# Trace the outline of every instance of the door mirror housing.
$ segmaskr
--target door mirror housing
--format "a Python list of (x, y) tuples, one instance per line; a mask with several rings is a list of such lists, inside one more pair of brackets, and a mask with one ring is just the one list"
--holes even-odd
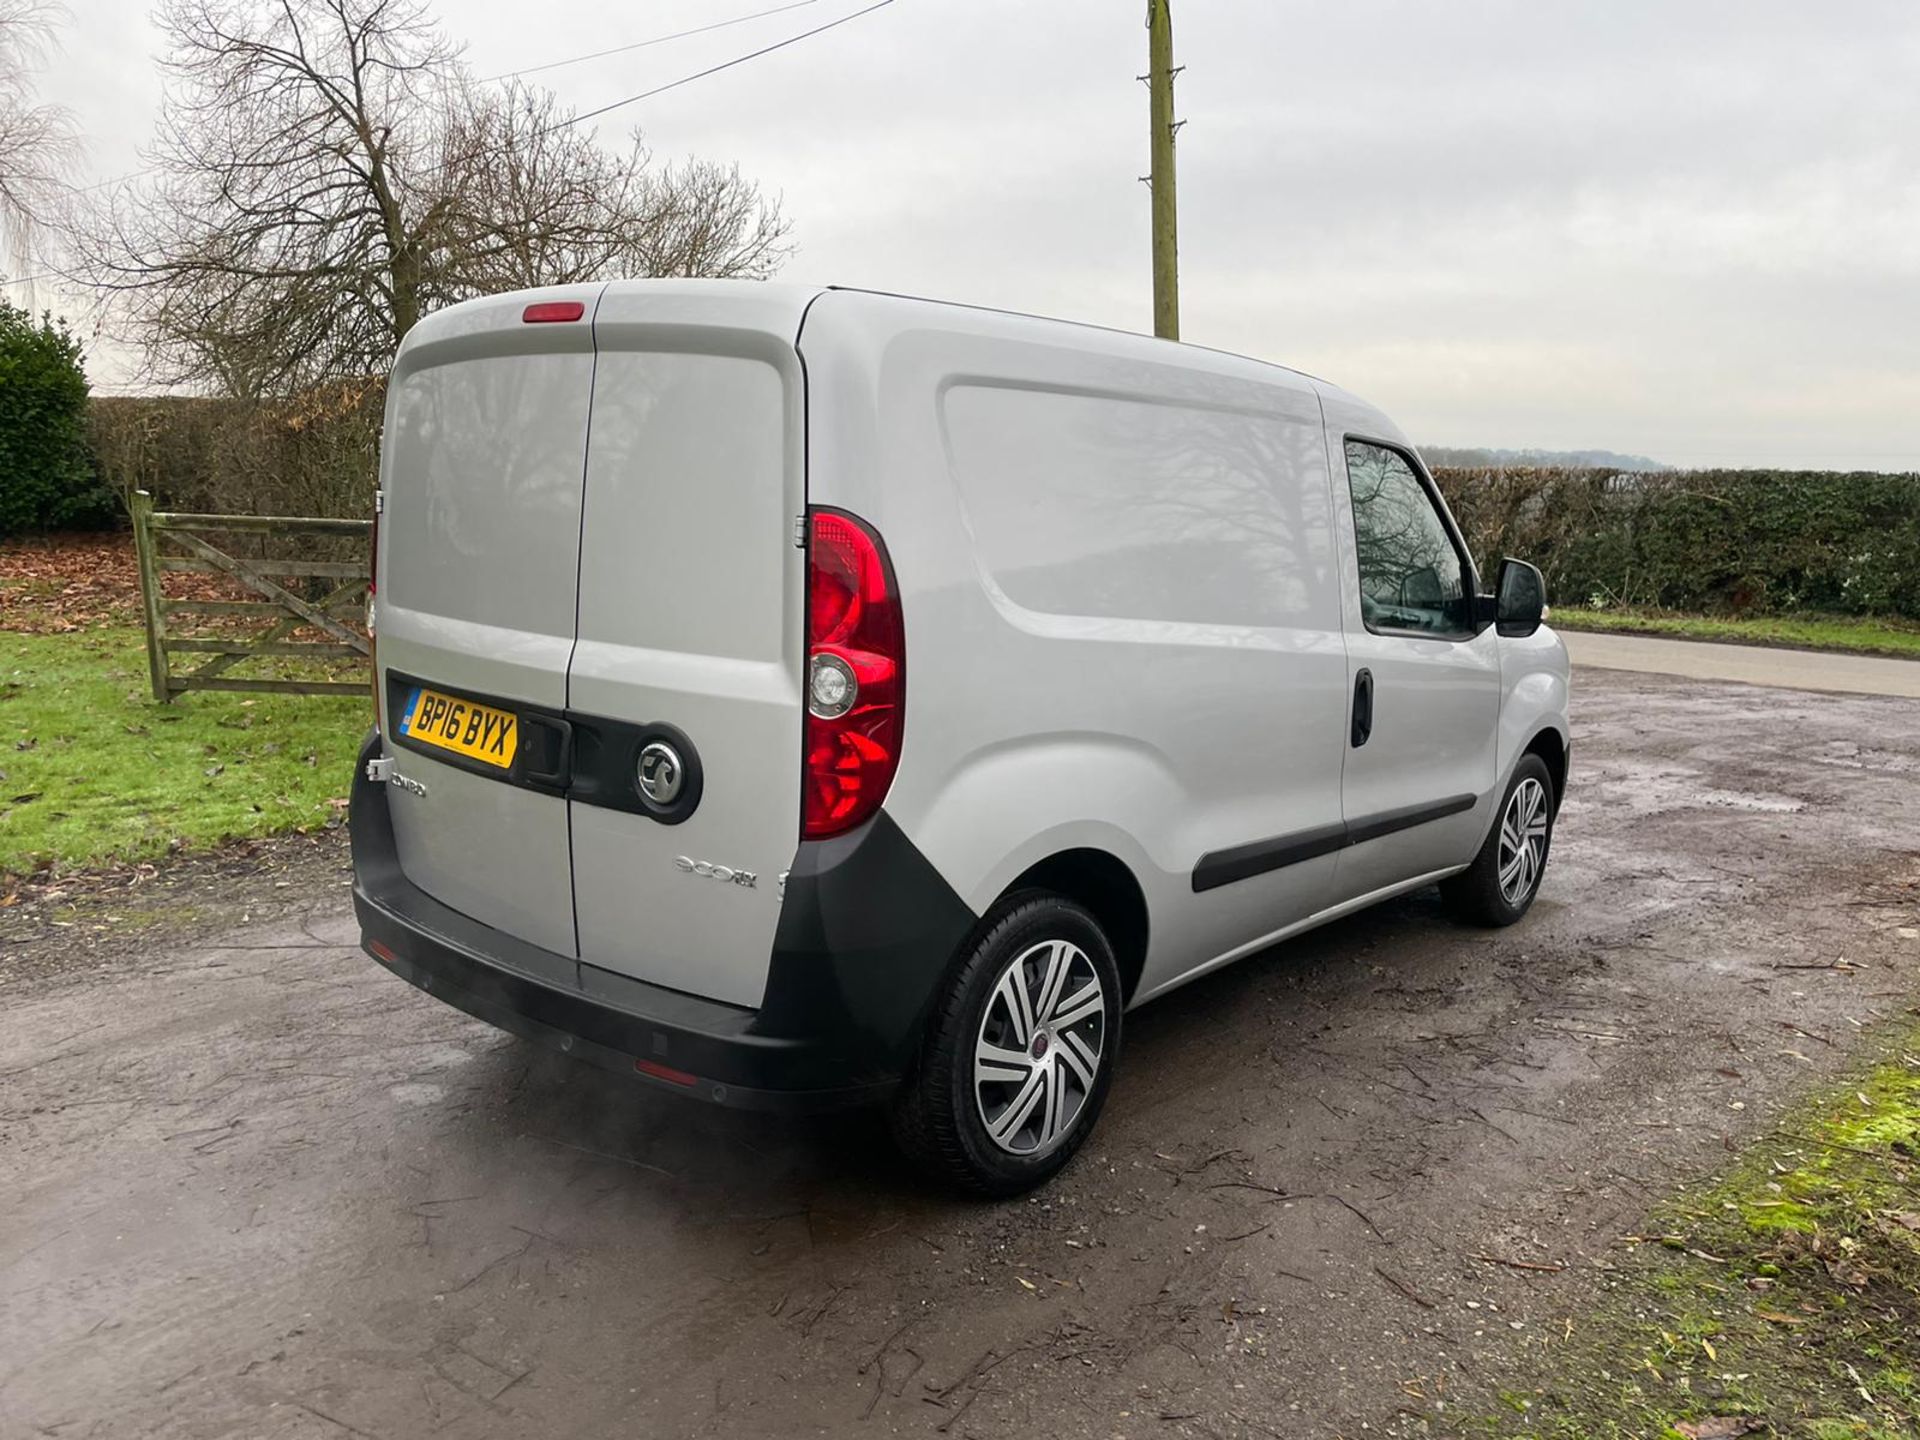
[(1539, 569), (1530, 563), (1510, 557), (1502, 560), (1497, 579), (1494, 616), (1497, 633), (1502, 636), (1521, 638), (1532, 635), (1542, 625), (1546, 611), (1544, 579)]

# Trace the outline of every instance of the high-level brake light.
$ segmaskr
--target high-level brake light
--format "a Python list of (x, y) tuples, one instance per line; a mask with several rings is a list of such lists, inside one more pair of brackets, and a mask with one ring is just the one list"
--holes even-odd
[(579, 301), (557, 301), (528, 304), (523, 311), (523, 323), (549, 323), (578, 321), (584, 314), (584, 303)]

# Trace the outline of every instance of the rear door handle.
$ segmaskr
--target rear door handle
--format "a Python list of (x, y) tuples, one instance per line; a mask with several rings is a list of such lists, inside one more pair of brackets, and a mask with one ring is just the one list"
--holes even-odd
[(528, 745), (528, 757), (521, 770), (520, 779), (530, 787), (562, 794), (570, 784), (574, 746), (574, 728), (569, 722), (556, 716), (522, 714), (523, 744), (527, 744), (528, 733), (541, 736), (542, 743), (538, 752)]
[(1374, 691), (1373, 678), (1369, 669), (1362, 667), (1355, 676), (1350, 735), (1351, 746), (1355, 748), (1363, 746), (1370, 737), (1373, 721), (1373, 699)]

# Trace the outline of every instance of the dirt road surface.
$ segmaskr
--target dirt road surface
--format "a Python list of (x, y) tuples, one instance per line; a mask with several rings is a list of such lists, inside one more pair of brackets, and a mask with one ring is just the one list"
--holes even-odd
[(1588, 670), (1578, 676), (1573, 786), (1542, 897), (1527, 923), (1498, 934), (1455, 928), (1423, 893), (1235, 966), (1130, 1017), (1124, 1065), (1099, 1133), (1070, 1172), (1028, 1201), (967, 1205), (927, 1193), (901, 1170), (870, 1119), (797, 1124), (700, 1108), (543, 1054), (413, 992), (360, 955), (337, 886), (303, 918), (61, 976), (30, 975), (0, 994), (0, 1434), (72, 1437), (976, 1436), (1314, 1436), (1434, 1433), (1489, 1409), (1518, 1365), (1577, 1323), (1648, 1206), (1704, 1172), (1920, 994), (1914, 887), (1920, 864), (1920, 703)]

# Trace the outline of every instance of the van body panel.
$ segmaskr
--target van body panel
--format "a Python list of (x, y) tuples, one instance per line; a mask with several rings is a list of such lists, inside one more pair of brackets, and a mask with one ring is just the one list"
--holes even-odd
[[(1475, 859), (1523, 750), (1548, 731), (1566, 745), (1567, 652), (1550, 630), (1512, 639), (1426, 599), (1459, 549), (1462, 591), (1479, 585), (1444, 503), (1411, 500), (1431, 479), (1386, 416), (1338, 388), (1258, 361), (1091, 327), (881, 294), (743, 282), (645, 281), (524, 293), (462, 304), (424, 320), (404, 342), (388, 395), (378, 596), (380, 672), (508, 706), (567, 742), (551, 774), (503, 776), (374, 734), (352, 797), (356, 905), (369, 951), (394, 972), (480, 1017), (682, 1092), (732, 1104), (836, 1104), (884, 1097), (911, 1075), (956, 957), (1022, 875), (1067, 851), (1099, 850), (1125, 867), (1146, 902), (1145, 955), (1126, 995), (1133, 1005), (1305, 929), (1461, 870)], [(824, 505), (856, 515), (885, 545), (905, 639), (903, 735), (883, 808), (841, 835), (801, 840), (807, 662), (807, 511)], [(646, 735), (674, 736), (698, 773), (697, 804), (650, 811), (633, 764)], [(1371, 528), (1357, 537), (1348, 436), (1399, 450), (1408, 468), (1391, 501), (1362, 493)], [(583, 324), (524, 325), (529, 301), (579, 298)], [(1380, 567), (1398, 514), (1419, 520), (1414, 564)], [(1372, 730), (1353, 728), (1361, 674), (1372, 687)], [(1101, 866), (1086, 898), (1101, 913), (1110, 878)]]
[[(581, 493), (594, 356), (588, 323), (524, 325), (525, 296), (502, 296), (455, 307), (424, 319), (407, 337), (389, 382), (381, 460), (382, 515), (377, 594), (378, 656), (382, 674), (396, 673), (502, 703), (562, 707), (573, 640)], [(400, 864), (412, 883), (455, 910), (555, 953), (575, 954), (566, 802), (486, 776), (389, 742), (396, 767), (426, 790), (398, 794), (391, 809)], [(551, 298), (581, 300), (591, 312), (600, 285), (549, 292)]]
[(807, 293), (745, 285), (688, 309), (685, 287), (615, 283), (603, 297), (595, 322), (597, 359), (580, 540), (578, 636), (568, 680), (568, 706), (576, 714), (672, 726), (691, 744), (703, 780), (698, 804), (681, 824), (667, 824), (636, 810), (571, 801), (574, 904), (582, 961), (653, 983), (739, 1005), (760, 1004), (780, 908), (779, 875), (791, 865), (800, 828), (804, 552), (795, 544), (795, 525), (805, 508), (805, 386), (794, 344)]
[[(1468, 637), (1449, 638), (1371, 631), (1362, 615), (1354, 507), (1345, 450), (1349, 437), (1394, 448), (1426, 480), (1415, 450), (1396, 427), (1375, 408), (1330, 385), (1318, 384), (1326, 417), (1326, 437), (1341, 555), (1339, 597), (1345, 623), (1350, 699), (1362, 669), (1369, 671), (1372, 691), (1372, 730), (1364, 744), (1346, 746), (1342, 787), (1345, 820), (1359, 831), (1397, 826), (1343, 851), (1335, 895), (1342, 900), (1379, 891), (1407, 877), (1468, 865), (1482, 842), (1496, 801), (1498, 723), (1502, 701), (1500, 639), (1489, 625)], [(1473, 561), (1436, 490), (1430, 496), (1462, 559), (1468, 595), (1478, 590)], [(1399, 824), (1409, 811), (1433, 816), (1417, 824)]]
[(1204, 976), (1296, 937), (1398, 896), (1442, 880), (1459, 870), (1458, 866), (1450, 865), (1439, 870), (1409, 876), (1374, 891), (1345, 897), (1297, 921), (1254, 935), (1228, 950), (1189, 970), (1163, 980), (1151, 990), (1143, 989), (1135, 995), (1133, 1004), (1143, 1004)]
[(1563, 639), (1546, 624), (1529, 637), (1502, 637), (1500, 643), (1503, 694), (1498, 735), (1498, 772), (1501, 790), (1523, 752), (1541, 732), (1553, 731), (1563, 748), (1570, 742), (1567, 726), (1569, 699), (1569, 658)]
[(1205, 961), (1245, 936), (1320, 909), (1337, 858), (1321, 855), (1202, 897), (1192, 893), (1193, 866), (1209, 851), (1338, 823), (1346, 663), (1335, 577), (1337, 557), (1320, 407), (1311, 383), (1289, 372), (1128, 335), (855, 292), (827, 292), (812, 307), (800, 340), (811, 384), (825, 400), (811, 414), (811, 499), (848, 508), (875, 523), (893, 551), (901, 588), (910, 677), (902, 758), (886, 807), (973, 907), (985, 908), (1033, 837), (1118, 832), (1137, 837), (1154, 914), (1143, 987)]
[(1349, 634), (1350, 665), (1370, 669), (1374, 688), (1374, 729), (1367, 745), (1350, 750), (1344, 765), (1343, 795), (1348, 825), (1360, 829), (1413, 809), (1434, 817), (1353, 845), (1342, 853), (1338, 889), (1342, 895), (1364, 895), (1409, 875), (1467, 865), (1477, 851), (1495, 803), (1496, 741), (1500, 694), (1499, 650), (1490, 628), (1469, 642)]

